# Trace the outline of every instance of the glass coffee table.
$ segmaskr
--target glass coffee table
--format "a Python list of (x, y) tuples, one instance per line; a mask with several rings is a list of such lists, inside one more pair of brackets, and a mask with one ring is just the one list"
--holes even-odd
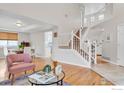
[[(42, 76), (46, 74), (42, 71), (38, 71), (36, 72), (32, 74), (28, 77), (28, 80), (32, 86), (35, 85), (63, 85), (63, 80), (65, 76), (64, 70), (63, 72), (62, 70), (61, 74), (57, 75), (54, 74), (52, 70), (50, 73), (50, 75), (54, 76), (54, 78), (50, 80), (49, 80), (46, 82), (45, 83), (41, 82), (39, 82), (41, 81), (31, 77), (33, 74), (35, 78), (35, 75), (37, 75)], [(36, 76), (36, 77), (37, 77), (38, 76)]]

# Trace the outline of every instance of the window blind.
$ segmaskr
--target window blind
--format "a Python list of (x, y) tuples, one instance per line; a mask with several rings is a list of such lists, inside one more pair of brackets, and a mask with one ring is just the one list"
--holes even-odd
[(0, 32), (0, 40), (18, 40), (18, 33), (14, 33), (4, 32)]

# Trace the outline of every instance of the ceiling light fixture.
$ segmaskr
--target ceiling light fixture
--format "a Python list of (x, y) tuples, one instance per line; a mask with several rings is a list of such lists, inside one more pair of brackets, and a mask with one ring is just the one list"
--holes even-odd
[(22, 23), (19, 19), (16, 23), (16, 26), (21, 27), (22, 25)]

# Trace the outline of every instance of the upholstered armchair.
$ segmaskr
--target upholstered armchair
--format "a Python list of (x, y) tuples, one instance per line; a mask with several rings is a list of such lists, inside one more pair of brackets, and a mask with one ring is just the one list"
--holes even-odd
[(34, 71), (35, 69), (35, 65), (36, 64), (32, 63), (32, 59), (30, 55), (28, 54), (11, 54), (7, 56), (7, 63), (9, 75), (9, 80), (12, 75), (11, 84), (13, 84), (15, 78), (14, 78), (16, 73), (25, 72), (26, 75), (26, 71), (29, 70), (33, 70)]

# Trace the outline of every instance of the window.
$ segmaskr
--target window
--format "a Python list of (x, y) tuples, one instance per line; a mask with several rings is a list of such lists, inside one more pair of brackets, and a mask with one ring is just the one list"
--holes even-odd
[(14, 50), (18, 48), (18, 41), (14, 40), (0, 40), (0, 48), (1, 46), (4, 50), (3, 53), (5, 57), (8, 53), (8, 51), (10, 51)]
[(8, 46), (17, 46), (18, 45), (18, 41), (8, 41)]
[(95, 17), (93, 15), (91, 18), (91, 22), (92, 24), (95, 20)]
[(8, 50), (9, 49), (17, 49), (18, 47), (18, 41), (13, 41), (9, 40), (7, 43)]
[(103, 20), (104, 18), (104, 14), (102, 14), (98, 16), (99, 21), (100, 20)]
[(84, 24), (88, 23), (87, 22), (87, 18), (84, 18)]
[(7, 46), (7, 40), (0, 40), (0, 46), (2, 47)]
[(0, 46), (3, 47), (7, 47), (10, 48), (8, 47), (15, 48), (18, 46), (18, 41), (10, 40), (0, 40)]

